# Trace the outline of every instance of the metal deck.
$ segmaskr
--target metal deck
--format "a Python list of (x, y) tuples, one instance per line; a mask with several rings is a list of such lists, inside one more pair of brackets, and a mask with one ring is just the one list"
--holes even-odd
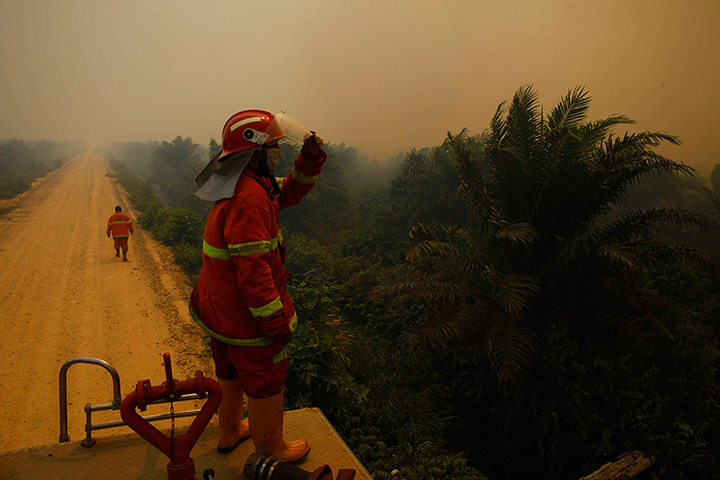
[[(98, 437), (97, 442), (92, 448), (85, 448), (77, 441), (0, 453), (0, 476), (5, 480), (106, 480), (119, 479), (166, 480), (168, 458), (136, 434)], [(342, 467), (356, 469), (356, 480), (373, 480), (370, 475), (337, 433), (319, 409), (307, 408), (285, 412), (285, 439), (307, 438), (311, 445), (311, 450), (307, 457), (297, 466), (310, 472), (324, 464), (330, 465), (335, 476)], [(215, 480), (243, 480), (242, 469), (246, 459), (254, 450), (252, 440), (247, 440), (228, 456), (217, 453), (216, 448), (219, 432), (217, 425), (209, 425), (189, 455), (195, 460), (196, 478), (201, 479), (204, 469), (212, 468), (215, 472)], [(178, 428), (178, 434), (182, 434), (184, 430)], [(167, 435), (168, 429), (161, 429)]]

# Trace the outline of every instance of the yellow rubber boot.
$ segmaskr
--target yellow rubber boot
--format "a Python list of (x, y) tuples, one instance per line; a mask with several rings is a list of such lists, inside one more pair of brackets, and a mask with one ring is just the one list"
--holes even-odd
[(222, 389), (222, 400), (217, 412), (220, 430), (220, 436), (217, 448), (218, 452), (226, 454), (232, 451), (243, 441), (250, 438), (249, 424), (247, 419), (241, 419), (243, 404), (244, 393), (238, 380), (227, 380), (217, 379)]
[(310, 450), (310, 446), (306, 439), (302, 439), (288, 442), (284, 442), (283, 433), (284, 390), (272, 397), (259, 399), (247, 397), (249, 426), (251, 435), (257, 451), (286, 462), (296, 462), (306, 456)]

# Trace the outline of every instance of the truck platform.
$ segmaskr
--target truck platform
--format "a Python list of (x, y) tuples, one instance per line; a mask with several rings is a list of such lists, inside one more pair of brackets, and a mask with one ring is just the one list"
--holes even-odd
[[(132, 434), (99, 437), (94, 446), (87, 448), (76, 441), (36, 447), (0, 453), (0, 477), (5, 480), (111, 480), (115, 479), (166, 480), (168, 458), (138, 435)], [(331, 466), (334, 476), (341, 469), (356, 469), (355, 480), (372, 480), (371, 476), (355, 456), (319, 409), (314, 407), (285, 412), (284, 427), (286, 440), (305, 438), (310, 442), (311, 450), (306, 458), (295, 465), (310, 472), (325, 464)], [(197, 479), (202, 479), (204, 470), (212, 468), (215, 473), (214, 480), (244, 480), (243, 467), (249, 455), (255, 451), (251, 438), (242, 443), (230, 454), (224, 455), (217, 452), (216, 447), (219, 436), (219, 426), (210, 424), (205, 430), (189, 455), (194, 459)], [(160, 430), (165, 434), (169, 434), (169, 430)]]

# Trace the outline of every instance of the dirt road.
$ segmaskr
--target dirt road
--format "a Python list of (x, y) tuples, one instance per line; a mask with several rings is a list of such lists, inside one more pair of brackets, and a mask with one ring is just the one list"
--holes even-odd
[[(154, 386), (164, 381), (161, 353), (168, 351), (172, 354), (175, 379), (186, 379), (199, 369), (212, 377), (209, 359), (202, 354), (201, 333), (189, 317), (186, 304), (190, 289), (179, 269), (173, 264), (170, 251), (137, 226), (130, 240), (129, 263), (116, 259), (111, 240), (104, 235), (108, 218), (117, 204), (135, 220), (136, 216), (127, 201), (126, 195), (107, 174), (109, 169), (100, 155), (85, 155), (73, 159), (66, 165), (42, 179), (28, 192), (12, 202), (15, 208), (0, 218), (0, 354), (4, 368), (0, 374), (0, 451), (57, 443), (59, 434), (58, 377), (63, 362), (78, 356), (101, 358), (111, 363), (119, 372), (123, 397), (133, 389), (138, 380), (150, 379)], [(109, 374), (99, 366), (73, 365), (68, 372), (68, 420), (71, 440), (84, 438), (84, 405), (108, 403), (112, 400), (112, 384)], [(93, 413), (93, 422), (119, 419), (119, 411)], [(94, 437), (130, 432), (124, 427), (94, 432)], [(168, 412), (168, 406), (158, 407), (152, 413)]]

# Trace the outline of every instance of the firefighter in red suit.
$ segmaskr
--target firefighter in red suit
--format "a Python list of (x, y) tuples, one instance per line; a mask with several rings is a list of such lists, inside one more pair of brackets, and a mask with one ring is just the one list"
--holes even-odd
[(122, 248), (122, 253), (123, 261), (127, 261), (128, 243), (128, 236), (133, 233), (133, 223), (130, 217), (122, 212), (122, 208), (119, 206), (115, 206), (115, 213), (109, 218), (107, 226), (106, 234), (108, 237), (112, 236), (116, 253), (116, 257), (120, 257), (120, 251)]
[[(288, 361), (285, 349), (299, 320), (285, 286), (289, 273), (284, 267), (285, 245), (277, 221), (280, 210), (297, 204), (314, 186), (327, 156), (321, 147), (323, 142), (314, 132), (297, 130), (298, 124), (282, 113), (276, 115), (262, 110), (246, 110), (233, 115), (224, 125), (222, 149), (198, 177), (198, 197), (215, 202), (206, 222), (203, 249), (203, 266), (190, 300), (190, 311), (193, 318), (211, 337), (211, 349), (223, 397), (218, 413), (220, 428), (219, 453), (230, 453), (243, 440), (252, 437), (256, 450), (288, 462), (298, 461), (310, 451), (307, 440), (284, 441), (283, 434), (284, 385), (288, 369)], [(274, 171), (280, 160), (279, 141), (292, 140), (303, 146), (286, 178), (274, 177)], [(247, 395), (248, 418), (242, 420), (243, 398)]]

